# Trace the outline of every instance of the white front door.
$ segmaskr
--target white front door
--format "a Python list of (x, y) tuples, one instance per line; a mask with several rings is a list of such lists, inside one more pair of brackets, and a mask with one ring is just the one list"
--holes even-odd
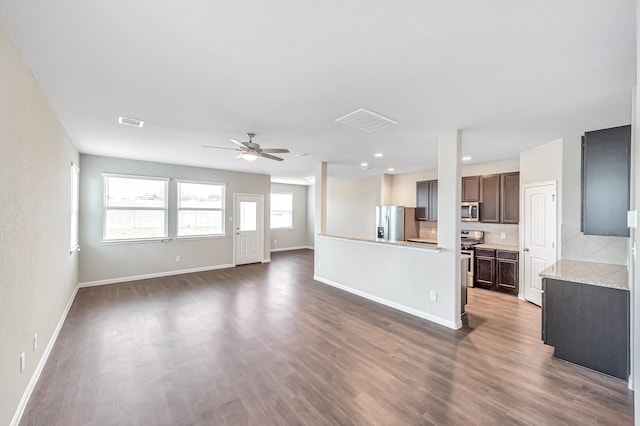
[(235, 250), (235, 264), (239, 265), (251, 263), (261, 262), (263, 257), (263, 244), (262, 240), (263, 232), (263, 195), (246, 195), (234, 194), (235, 228), (234, 230), (235, 234), (234, 240)]
[(537, 184), (524, 185), (524, 239), (523, 243), (524, 257), (524, 299), (541, 306), (542, 292), (542, 281), (539, 275), (540, 272), (557, 261), (557, 246), (556, 242), (557, 232), (556, 204), (556, 181)]

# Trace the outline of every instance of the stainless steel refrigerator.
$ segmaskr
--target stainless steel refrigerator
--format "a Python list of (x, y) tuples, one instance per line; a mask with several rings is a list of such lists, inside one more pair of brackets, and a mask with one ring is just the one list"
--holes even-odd
[(415, 208), (411, 208), (400, 206), (376, 206), (376, 238), (388, 240), (403, 241), (412, 238), (417, 238), (418, 234), (418, 225), (415, 216)]

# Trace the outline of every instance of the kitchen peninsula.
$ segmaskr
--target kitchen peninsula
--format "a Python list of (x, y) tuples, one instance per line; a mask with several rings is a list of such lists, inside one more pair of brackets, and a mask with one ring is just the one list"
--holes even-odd
[[(371, 300), (454, 329), (460, 328), (462, 311), (461, 302), (466, 294), (462, 292), (461, 286), (448, 284), (445, 258), (454, 254), (459, 260), (459, 249), (449, 250), (435, 245), (416, 242), (383, 240), (368, 238), (321, 234), (316, 236), (316, 259), (314, 279)], [(461, 283), (462, 265), (456, 272), (457, 283)]]
[(625, 380), (629, 378), (629, 329), (630, 301), (626, 266), (571, 260), (561, 260), (539, 274), (543, 278), (542, 321), (542, 339), (544, 343), (555, 347), (554, 356), (561, 359)]

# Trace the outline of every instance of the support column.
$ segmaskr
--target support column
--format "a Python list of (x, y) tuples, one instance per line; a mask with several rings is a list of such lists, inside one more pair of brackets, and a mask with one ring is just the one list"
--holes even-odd
[(326, 234), (327, 204), (327, 162), (321, 162), (317, 164), (315, 171), (315, 199), (314, 232), (314, 236), (318, 234)]
[(447, 285), (455, 287), (454, 298), (449, 302), (453, 304), (447, 311), (454, 313), (454, 317), (449, 319), (456, 324), (457, 328), (461, 327), (461, 272), (460, 249), (460, 224), (461, 182), (461, 133), (458, 129), (440, 133), (438, 145), (438, 245), (441, 249), (441, 260), (445, 268), (445, 278)]

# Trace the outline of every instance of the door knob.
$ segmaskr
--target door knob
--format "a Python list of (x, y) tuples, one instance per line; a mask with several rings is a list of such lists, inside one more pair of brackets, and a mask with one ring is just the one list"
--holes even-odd
[(524, 248), (523, 251), (528, 252), (529, 250), (529, 248)]

